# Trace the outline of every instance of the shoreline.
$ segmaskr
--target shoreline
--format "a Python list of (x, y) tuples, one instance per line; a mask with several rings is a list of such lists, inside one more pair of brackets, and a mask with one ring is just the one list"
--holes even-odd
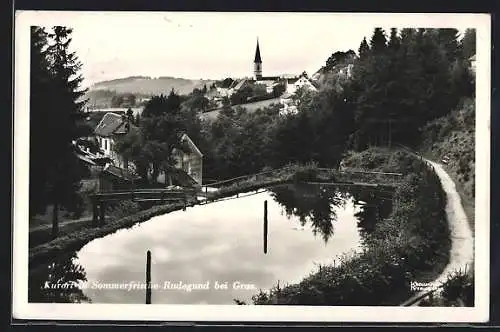
[[(158, 206), (154, 206), (150, 208), (128, 216), (111, 221), (108, 221), (105, 225), (82, 229), (71, 234), (66, 234), (49, 242), (44, 243), (29, 249), (29, 269), (38, 269), (40, 265), (64, 258), (72, 252), (77, 251), (90, 242), (96, 239), (101, 238), (114, 233), (119, 230), (129, 228), (135, 225), (149, 220), (154, 217), (183, 209), (184, 205), (180, 203)], [(274, 179), (266, 181), (261, 181), (244, 186), (235, 188), (229, 187), (215, 193), (215, 195), (204, 200), (199, 201), (187, 206), (192, 207), (199, 205), (209, 204), (228, 197), (269, 186), (283, 184), (290, 182), (290, 179)]]

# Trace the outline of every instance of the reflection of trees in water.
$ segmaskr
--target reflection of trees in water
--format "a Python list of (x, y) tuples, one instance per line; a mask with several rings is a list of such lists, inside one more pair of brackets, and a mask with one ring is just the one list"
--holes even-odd
[(87, 281), (85, 269), (80, 265), (74, 262), (77, 253), (73, 253), (72, 255), (63, 260), (52, 263), (46, 267), (38, 269), (29, 274), (29, 289), (28, 294), (29, 298), (29, 302), (56, 303), (73, 303), (92, 302), (89, 298), (83, 294), (83, 292), (79, 287), (79, 283)]
[(333, 208), (335, 206), (344, 206), (349, 195), (338, 191), (335, 187), (329, 186), (297, 184), (293, 185), (278, 186), (271, 189), (271, 194), (276, 202), (283, 206), (288, 218), (293, 215), (298, 217), (302, 227), (310, 221), (314, 235), (320, 233), (326, 243), (334, 233), (333, 224), (337, 217)]
[(362, 237), (364, 238), (373, 232), (378, 221), (382, 219), (386, 218), (390, 215), (392, 208), (392, 199), (391, 201), (392, 194), (378, 189), (364, 188), (352, 188), (351, 192), (356, 202), (362, 201), (366, 203), (362, 205), (359, 211), (354, 215), (358, 220), (358, 224)]
[(354, 216), (358, 219), (358, 225), (362, 237), (365, 238), (373, 231), (378, 220), (388, 217), (392, 209), (392, 193), (379, 189), (355, 186), (346, 187), (344, 186), (340, 188), (333, 185), (318, 185), (298, 184), (294, 185), (288, 185), (278, 186), (271, 189), (271, 194), (276, 202), (283, 206), (288, 218), (293, 215), (298, 217), (302, 226), (310, 222), (315, 235), (321, 233), (326, 243), (334, 233), (333, 224), (337, 217), (335, 212), (334, 207), (344, 207), (347, 200), (350, 198), (354, 199), (355, 203), (361, 201), (365, 202)]

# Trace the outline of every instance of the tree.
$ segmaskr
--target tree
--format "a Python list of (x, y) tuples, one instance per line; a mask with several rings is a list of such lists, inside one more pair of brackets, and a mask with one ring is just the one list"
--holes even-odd
[(388, 44), (388, 48), (392, 51), (397, 51), (399, 48), (401, 43), (399, 38), (398, 33), (396, 28), (391, 28), (390, 38)]
[(51, 108), (49, 95), (50, 91), (50, 75), (48, 70), (49, 64), (47, 58), (46, 51), (48, 44), (48, 37), (46, 31), (42, 28), (32, 26), (31, 31), (30, 96), (30, 167), (29, 194), (30, 216), (41, 212), (45, 212), (46, 207), (49, 203), (46, 196), (48, 181), (48, 170), (51, 160), (45, 156), (51, 152), (50, 143), (51, 136), (48, 123), (50, 118), (48, 113)]
[(286, 90), (285, 84), (283, 83), (279, 83), (273, 87), (273, 95), (274, 97), (278, 97), (282, 95)]
[(209, 99), (207, 98), (202, 94), (197, 94), (188, 98), (183, 104), (187, 109), (199, 111), (203, 112), (208, 108), (209, 104)]
[(122, 106), (122, 105), (124, 101), (123, 95), (119, 94), (117, 95), (113, 95), (111, 99), (111, 107), (117, 108)]
[(381, 28), (375, 28), (372, 37), (370, 41), (370, 47), (371, 51), (375, 54), (381, 53), (385, 51), (387, 45), (386, 44), (387, 42), (384, 30)]
[(359, 58), (362, 59), (363, 59), (368, 55), (370, 51), (370, 47), (367, 42), (365, 36), (362, 41), (358, 50)]
[(129, 108), (126, 113), (127, 118), (129, 122), (133, 123), (135, 122), (134, 115), (134, 114), (131, 108)]
[(234, 93), (230, 96), (231, 104), (234, 105), (243, 104), (247, 102), (248, 98), (249, 98), (253, 95), (254, 91), (252, 87), (248, 85), (245, 85), (244, 87)]
[(172, 90), (171, 94), (167, 97), (162, 95), (152, 97), (150, 101), (146, 104), (141, 117), (139, 130), (136, 132), (132, 132), (121, 140), (117, 142), (116, 147), (117, 152), (133, 162), (137, 170), (138, 175), (147, 183), (151, 175), (151, 181), (155, 182), (161, 172), (168, 172), (175, 164), (172, 154), (174, 148), (183, 149), (181, 142), (182, 135), (187, 131), (187, 127), (178, 106), (180, 101), (179, 96)]
[(471, 28), (467, 29), (466, 30), (462, 39), (461, 42), (462, 55), (464, 59), (468, 59), (473, 56), (476, 52), (476, 30), (474, 29), (469, 29)]
[[(326, 72), (330, 71), (336, 67), (336, 66), (341, 65), (343, 66), (353, 62), (351, 61), (355, 58), (355, 54), (353, 50), (347, 50), (349, 51), (345, 52), (338, 51), (332, 54), (327, 60), (324, 68), (324, 72)], [(367, 43), (365, 47), (368, 47)]]
[(446, 55), (449, 64), (451, 64), (457, 59), (461, 52), (460, 47), (461, 46), (458, 40), (459, 32), (457, 29), (449, 28), (442, 28), (438, 29), (431, 29), (432, 33), (436, 35), (437, 39), (437, 42), (444, 51)]
[(79, 162), (74, 153), (73, 141), (88, 132), (88, 128), (77, 125), (85, 117), (82, 108), (86, 101), (80, 99), (87, 91), (79, 89), (83, 79), (79, 74), (81, 64), (74, 52), (69, 52), (72, 30), (61, 26), (55, 26), (47, 32), (43, 28), (35, 27), (31, 29), (32, 58), (31, 63), (31, 91), (30, 95), (31, 119), (30, 179), (31, 198), (34, 198), (32, 214), (40, 211), (51, 203), (53, 208), (53, 237), (58, 235), (58, 210), (62, 207), (76, 213), (81, 207), (81, 199), (78, 194), (82, 172)]
[(263, 84), (256, 84), (254, 87), (253, 91), (253, 95), (256, 96), (263, 96), (267, 95), (267, 89), (265, 85)]
[(142, 116), (145, 117), (153, 117), (162, 115), (167, 114), (176, 114), (180, 113), (181, 105), (181, 99), (179, 95), (172, 89), (170, 93), (167, 97), (161, 94), (158, 96), (153, 96), (146, 104), (143, 111)]

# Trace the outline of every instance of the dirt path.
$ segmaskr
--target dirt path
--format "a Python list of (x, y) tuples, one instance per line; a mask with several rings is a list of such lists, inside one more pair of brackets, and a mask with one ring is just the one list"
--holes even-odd
[(449, 274), (460, 270), (464, 271), (465, 269), (470, 270), (473, 263), (474, 242), (473, 235), (468, 222), (464, 209), (462, 205), (460, 196), (456, 189), (455, 183), (440, 164), (426, 159), (425, 160), (433, 166), (437, 175), (439, 176), (443, 190), (446, 194), (447, 201), (445, 209), (450, 230), (451, 241), (450, 260), (442, 273), (434, 281), (430, 283), (428, 288), (420, 292), (405, 302), (406, 305), (417, 304), (419, 299), (431, 289), (439, 286), (446, 281)]

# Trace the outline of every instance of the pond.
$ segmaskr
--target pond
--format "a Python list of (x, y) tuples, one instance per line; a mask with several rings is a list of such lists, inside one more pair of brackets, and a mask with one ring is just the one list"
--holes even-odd
[[(252, 304), (251, 298), (261, 290), (267, 290), (278, 282), (282, 285), (298, 282), (322, 265), (340, 262), (339, 257), (362, 251), (363, 239), (381, 214), (386, 215), (389, 209), (372, 195), (363, 195), (361, 203), (359, 193), (355, 194), (329, 186), (307, 185), (280, 185), (259, 193), (242, 194), (237, 198), (192, 207), (153, 218), (131, 228), (122, 230), (91, 242), (65, 260), (53, 264), (35, 277), (30, 277), (30, 302), (145, 303), (145, 276), (146, 252), (150, 249), (152, 258), (151, 274), (152, 304), (233, 304), (236, 299)], [(268, 217), (267, 254), (263, 249), (263, 229), (264, 201), (267, 201)]]

